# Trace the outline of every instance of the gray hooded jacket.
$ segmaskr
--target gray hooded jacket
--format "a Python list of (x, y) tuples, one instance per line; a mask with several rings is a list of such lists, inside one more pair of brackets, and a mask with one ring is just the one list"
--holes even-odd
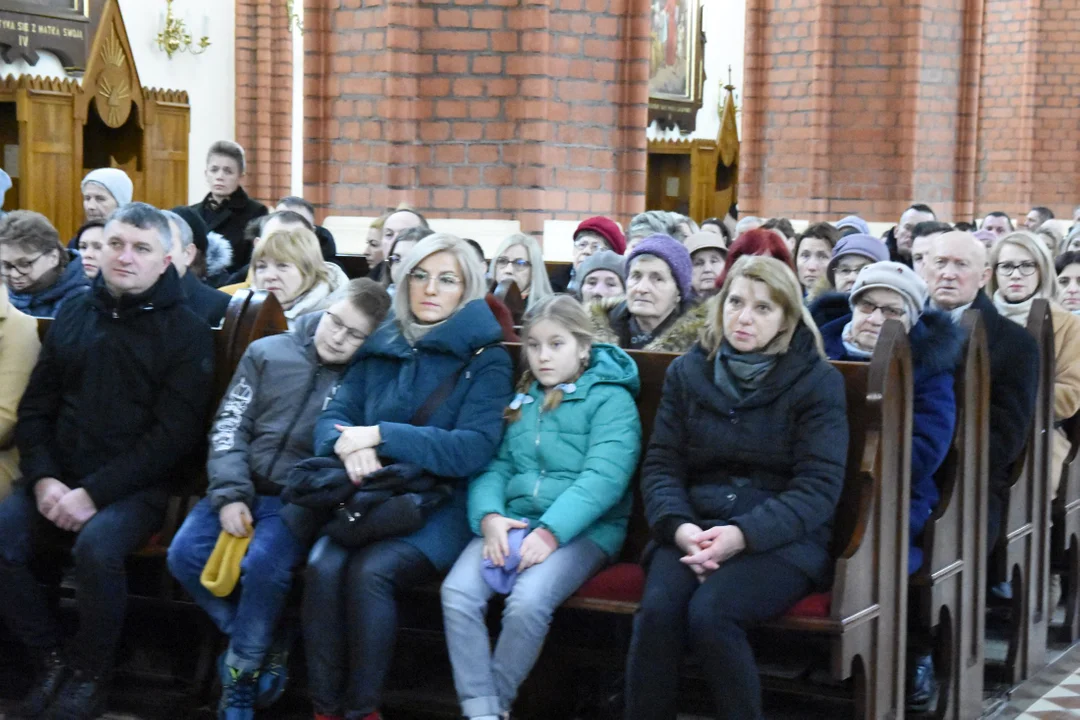
[(216, 415), (211, 432), (208, 465), (208, 496), (215, 511), (232, 502), (242, 501), (250, 505), (256, 495), (278, 495), (289, 472), (296, 463), (313, 456), (313, 431), (316, 420), (337, 389), (346, 365), (325, 365), (318, 360), (313, 338), (323, 312), (298, 317), (294, 331), (258, 340), (251, 344), (242, 357)]

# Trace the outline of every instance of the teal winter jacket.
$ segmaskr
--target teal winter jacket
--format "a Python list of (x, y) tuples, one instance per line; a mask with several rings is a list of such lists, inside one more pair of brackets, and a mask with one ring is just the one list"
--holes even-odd
[(625, 538), (632, 498), (629, 486), (641, 452), (641, 425), (635, 401), (640, 386), (637, 367), (628, 354), (614, 345), (596, 344), (592, 348), (589, 367), (575, 383), (573, 392), (565, 392), (561, 404), (553, 410), (543, 411), (544, 390), (534, 381), (527, 394), (533, 402), (521, 405), (521, 418), (508, 426), (495, 460), (469, 486), (468, 512), (471, 529), (479, 536), (482, 518), (491, 513), (530, 521), (530, 528), (546, 527), (563, 546), (582, 534), (615, 559)]

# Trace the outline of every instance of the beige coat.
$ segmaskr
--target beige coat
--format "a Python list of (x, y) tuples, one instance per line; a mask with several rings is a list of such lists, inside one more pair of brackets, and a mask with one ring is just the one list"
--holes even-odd
[(38, 336), (36, 320), (22, 313), (10, 305), (4, 288), (0, 286), (0, 499), (9, 493), (12, 482), (18, 477), (18, 454), (14, 446), (14, 431), (17, 414), (17, 408), (37, 359), (41, 345)]
[[(1074, 315), (1055, 303), (1051, 303), (1051, 314), (1054, 331), (1055, 359), (1054, 404), (1055, 420), (1059, 421), (1071, 418), (1080, 411), (1080, 316)], [(1052, 492), (1055, 496), (1060, 479), (1060, 471), (1070, 448), (1070, 442), (1062, 429), (1055, 429), (1053, 436)]]

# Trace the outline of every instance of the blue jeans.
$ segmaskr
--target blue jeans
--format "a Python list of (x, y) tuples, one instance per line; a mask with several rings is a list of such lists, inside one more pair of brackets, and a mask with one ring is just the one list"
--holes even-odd
[(493, 654), (485, 619), (488, 602), (494, 592), (481, 575), (483, 538), (476, 538), (466, 547), (442, 585), (441, 592), (446, 639), (452, 664), (455, 685), (464, 715), (469, 718), (499, 715), (510, 710), (519, 689), (539, 657), (554, 611), (583, 584), (607, 563), (607, 556), (601, 548), (589, 539), (581, 537), (557, 549), (543, 562), (529, 568), (519, 575), (504, 605), (501, 631)]
[(30, 569), (31, 564), (59, 579), (65, 558), (56, 549), (70, 547), (75, 571), (79, 628), (71, 643), (68, 660), (73, 667), (97, 674), (109, 674), (126, 614), (127, 592), (125, 558), (141, 548), (162, 525), (165, 511), (164, 493), (143, 492), (121, 499), (99, 510), (78, 533), (63, 531), (39, 514), (33, 495), (20, 486), (0, 504), (0, 613), (17, 637), (33, 651), (44, 652), (61, 647), (61, 631), (50, 609), (47, 594)]
[(241, 565), (241, 576), (236, 590), (227, 598), (218, 598), (201, 585), (200, 576), (215, 546), (221, 531), (219, 516), (206, 497), (194, 507), (177, 533), (169, 549), (168, 562), (170, 571), (194, 599), (208, 614), (222, 632), (231, 638), (226, 663), (242, 671), (259, 669), (269, 648), (293, 582), (293, 575), (307, 551), (279, 519), (282, 502), (277, 496), (256, 496), (251, 508), (255, 532)]

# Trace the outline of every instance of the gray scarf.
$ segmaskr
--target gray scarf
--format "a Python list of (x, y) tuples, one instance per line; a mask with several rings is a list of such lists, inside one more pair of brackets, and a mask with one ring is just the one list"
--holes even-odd
[(754, 353), (740, 353), (723, 340), (714, 362), (714, 383), (728, 396), (738, 401), (749, 395), (759, 388), (768, 374), (776, 364), (779, 358), (778, 354)]

